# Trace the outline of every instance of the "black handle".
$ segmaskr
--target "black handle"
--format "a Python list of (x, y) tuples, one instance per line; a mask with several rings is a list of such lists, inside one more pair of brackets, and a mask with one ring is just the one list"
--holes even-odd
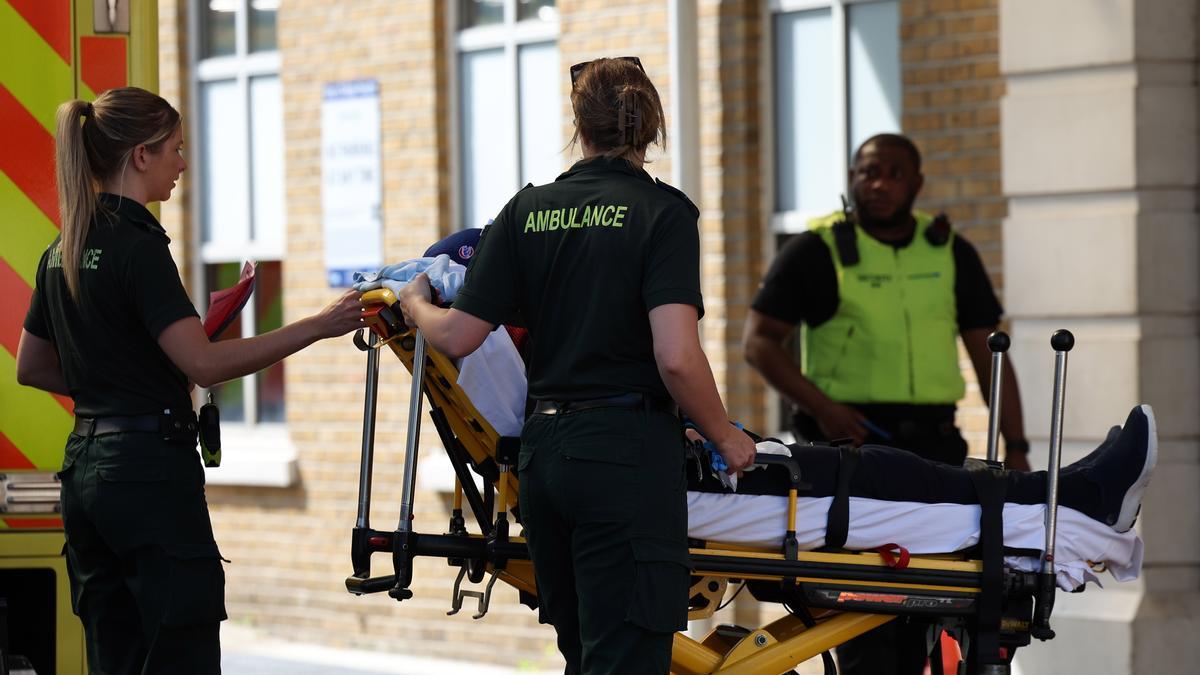
[(1004, 331), (997, 330), (989, 335), (987, 339), (987, 347), (994, 353), (1002, 353), (1007, 352), (1011, 344), (1010, 336)]
[(1069, 352), (1073, 347), (1075, 343), (1075, 339), (1073, 335), (1069, 330), (1063, 329), (1059, 329), (1052, 335), (1051, 342), (1052, 348), (1057, 352)]

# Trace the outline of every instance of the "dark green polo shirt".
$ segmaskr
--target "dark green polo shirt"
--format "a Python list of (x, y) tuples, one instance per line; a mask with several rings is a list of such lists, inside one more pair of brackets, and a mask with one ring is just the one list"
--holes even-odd
[(534, 399), (579, 400), (636, 392), (667, 395), (655, 363), (648, 311), (664, 304), (690, 304), (703, 311), (700, 281), (698, 210), (682, 193), (653, 179), (624, 160), (597, 158), (579, 162), (551, 184), (524, 189), (514, 196), (484, 233), (453, 307), (496, 325), (507, 323), (527, 326), (530, 332), (529, 393)]
[(80, 296), (78, 304), (70, 298), (64, 278), (58, 238), (51, 244), (39, 262), (34, 293), (24, 324), (25, 331), (55, 344), (77, 416), (94, 417), (158, 413), (167, 408), (191, 410), (187, 379), (158, 346), (157, 338), (166, 327), (181, 319), (198, 315), (184, 289), (178, 271), (168, 249), (169, 237), (153, 215), (136, 201), (102, 193), (97, 215), (91, 224), (80, 261)]

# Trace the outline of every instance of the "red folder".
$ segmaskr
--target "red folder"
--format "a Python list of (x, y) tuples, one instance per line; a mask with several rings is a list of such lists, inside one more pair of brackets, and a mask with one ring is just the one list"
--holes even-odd
[(254, 289), (255, 281), (255, 263), (247, 261), (242, 268), (238, 282), (231, 287), (215, 291), (210, 293), (208, 312), (203, 323), (205, 332), (211, 340), (216, 340), (221, 333), (235, 320), (249, 299)]

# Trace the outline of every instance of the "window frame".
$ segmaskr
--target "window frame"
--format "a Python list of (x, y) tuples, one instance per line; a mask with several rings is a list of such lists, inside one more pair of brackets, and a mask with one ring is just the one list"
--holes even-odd
[[(251, 80), (261, 76), (281, 76), (282, 57), (277, 45), (272, 51), (249, 52), (251, 0), (238, 0), (234, 18), (235, 48), (233, 54), (204, 58), (201, 53), (203, 43), (205, 0), (190, 0), (187, 4), (188, 76), (187, 89), (192, 113), (188, 117), (189, 148), (201, 148), (205, 142), (202, 115), (202, 91), (205, 83), (234, 80), (246, 135), (241, 150), (247, 173), (248, 197), (245, 204), (246, 239), (238, 242), (224, 241), (204, 242), (204, 225), (207, 208), (204, 153), (198, 151), (189, 154), (190, 196), (187, 212), (191, 223), (189, 267), (193, 301), (202, 316), (207, 310), (209, 290), (206, 285), (205, 267), (210, 264), (237, 263), (250, 259), (258, 262), (277, 261), (282, 264), (286, 253), (286, 212), (281, 214), (283, 230), (278, 238), (258, 239), (253, 236), (255, 193), (252, 148), (249, 134), (253, 128), (251, 101)], [(295, 451), (284, 422), (259, 422), (257, 373), (242, 378), (242, 399), (245, 421), (223, 424), (223, 435), (228, 443), (257, 448), (253, 456), (241, 462), (228, 455), (222, 469), (209, 475), (210, 482), (224, 484), (286, 486), (296, 483)], [(240, 315), (241, 337), (252, 337), (257, 331), (257, 291)], [(195, 394), (200, 401), (207, 399), (207, 391), (199, 388)]]
[(450, 222), (455, 224), (453, 232), (468, 227), (481, 227), (483, 223), (465, 223), (463, 175), (466, 168), (462, 155), (463, 108), (459, 90), (461, 82), (460, 71), (463, 53), (496, 49), (504, 49), (505, 70), (512, 84), (513, 95), (510, 100), (513, 125), (511, 137), (515, 144), (512, 170), (519, 183), (511, 188), (513, 193), (520, 189), (521, 163), (520, 69), (519, 51), (522, 46), (550, 42), (559, 48), (561, 18), (556, 17), (553, 21), (528, 20), (518, 21), (518, 0), (504, 0), (503, 21), (496, 24), (464, 28), (459, 28), (459, 7), (461, 0), (447, 2), (446, 31), (449, 48), (448, 75), (448, 93), (452, 127), (449, 131), (451, 164), (450, 179)]
[(766, 191), (765, 212), (769, 214), (769, 231), (771, 235), (796, 234), (806, 231), (808, 220), (824, 215), (833, 208), (815, 212), (801, 211), (776, 211), (776, 201), (778, 186), (778, 159), (775, 152), (776, 116), (775, 80), (778, 72), (775, 60), (775, 18), (781, 14), (829, 8), (831, 14), (833, 83), (834, 89), (832, 99), (837, 125), (835, 130), (837, 146), (848, 150), (830, 159), (831, 170), (841, 177), (847, 177), (850, 169), (849, 155), (853, 149), (849, 148), (850, 128), (850, 73), (849, 24), (848, 15), (850, 6), (894, 2), (899, 9), (900, 0), (769, 0), (765, 20), (763, 51), (766, 86), (763, 91), (770, 92), (764, 106), (764, 127), (769, 135), (767, 164), (769, 180)]

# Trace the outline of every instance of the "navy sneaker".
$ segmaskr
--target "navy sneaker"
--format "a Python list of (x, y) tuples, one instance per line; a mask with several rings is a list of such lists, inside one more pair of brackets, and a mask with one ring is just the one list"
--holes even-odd
[(1112, 433), (1098, 451), (1084, 460), (1090, 463), (1081, 470), (1101, 491), (1101, 513), (1096, 515), (1118, 532), (1125, 532), (1133, 527), (1139, 512), (1143, 495), (1157, 461), (1157, 447), (1156, 426), (1152, 410), (1149, 405), (1140, 405), (1131, 411), (1124, 425), (1114, 439)]

